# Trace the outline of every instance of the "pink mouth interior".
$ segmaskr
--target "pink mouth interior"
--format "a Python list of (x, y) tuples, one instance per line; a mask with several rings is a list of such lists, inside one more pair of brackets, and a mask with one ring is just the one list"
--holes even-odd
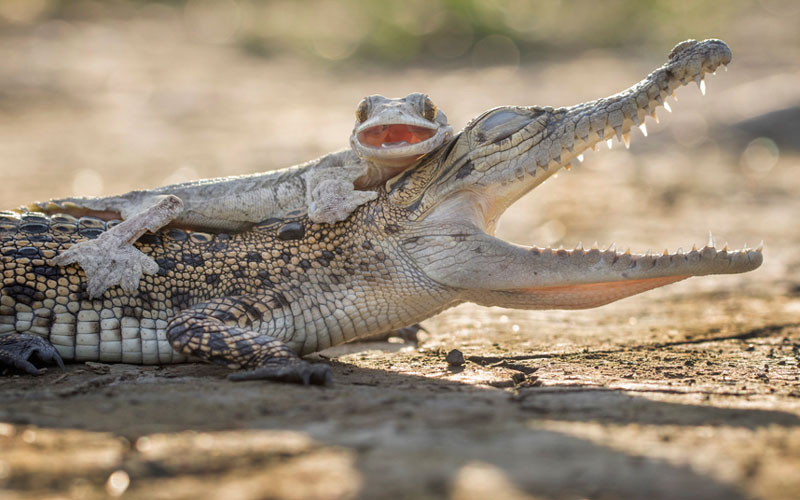
[(376, 148), (386, 148), (419, 143), (429, 139), (435, 135), (435, 129), (402, 124), (394, 124), (392, 125), (382, 125), (369, 128), (359, 133), (358, 138), (362, 144)]

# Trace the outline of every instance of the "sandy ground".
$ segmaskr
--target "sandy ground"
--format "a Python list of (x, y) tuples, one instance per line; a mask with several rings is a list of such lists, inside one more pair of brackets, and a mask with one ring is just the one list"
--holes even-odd
[[(702, 100), (695, 86), (681, 90), (672, 115), (660, 111), (661, 125), (649, 121), (650, 138), (634, 133), (632, 148), (588, 154), (585, 163), (551, 181), (513, 207), (502, 220), (499, 236), (519, 243), (629, 245), (636, 251), (704, 245), (708, 228), (735, 247), (766, 241), (764, 266), (746, 275), (693, 279), (592, 311), (531, 312), (461, 306), (428, 320), (418, 345), (400, 341), (354, 344), (315, 357), (332, 365), (336, 384), (326, 388), (227, 382), (225, 369), (203, 365), (152, 367), (95, 364), (70, 366), (35, 377), (7, 377), (0, 383), (0, 497), (12, 499), (59, 498), (248, 498), (796, 498), (800, 485), (800, 234), (800, 132), (797, 46), (768, 57), (741, 37), (729, 71), (708, 79), (709, 96)], [(623, 53), (591, 52), (577, 60), (521, 68), (387, 71), (356, 67), (322, 67), (301, 61), (251, 58), (234, 49), (194, 43), (169, 22), (119, 20), (100, 23), (49, 22), (32, 29), (8, 30), (0, 38), (0, 196), (6, 208), (49, 197), (114, 193), (188, 179), (252, 172), (291, 165), (346, 146), (355, 104), (365, 94), (428, 91), (458, 127), (483, 110), (499, 104), (570, 104), (620, 91), (663, 62), (662, 57), (627, 59)], [(468, 358), (462, 370), (448, 367), (444, 355), (456, 347)]]

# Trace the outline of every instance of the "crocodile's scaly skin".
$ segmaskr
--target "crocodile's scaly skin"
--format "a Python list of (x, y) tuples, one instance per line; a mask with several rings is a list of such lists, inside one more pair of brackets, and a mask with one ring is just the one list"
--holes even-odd
[(244, 232), (227, 235), (171, 229), (143, 236), (135, 245), (159, 266), (130, 293), (114, 286), (97, 299), (88, 298), (85, 273), (75, 265), (59, 267), (52, 261), (70, 246), (103, 233), (108, 227), (100, 218), (4, 213), (0, 217), (0, 238), (3, 280), (0, 292), (0, 363), (36, 373), (26, 362), (30, 356), (53, 360), (56, 353), (31, 335), (47, 339), (64, 359), (159, 363), (178, 362), (189, 356), (249, 370), (234, 377), (324, 383), (330, 374), (326, 366), (305, 364), (298, 356), (357, 338), (413, 324), (457, 303), (469, 301), (487, 305), (528, 309), (593, 307), (693, 276), (746, 272), (761, 265), (761, 249), (716, 249), (712, 238), (704, 248), (656, 256), (579, 247), (573, 250), (517, 246), (492, 237), (496, 221), (507, 207), (598, 142), (618, 135), (624, 142), (632, 126), (641, 124), (677, 86), (701, 78), (731, 60), (730, 50), (718, 39), (701, 42), (687, 41), (674, 48), (667, 63), (638, 84), (614, 96), (567, 108), (503, 107), (490, 110), (471, 122), (462, 132), (381, 188), (377, 199), (358, 208), (347, 220), (333, 225), (312, 223), (302, 211), (279, 218), (268, 218)]
[[(107, 228), (105, 223), (97, 218), (4, 213), (1, 218), (3, 284), (0, 299), (0, 333), (25, 332), (47, 337), (64, 359), (153, 364), (185, 361), (184, 353), (221, 361), (233, 368), (258, 366), (270, 337), (286, 344), (293, 351), (303, 355), (371, 333), (410, 325), (442, 309), (453, 295), (414, 269), (398, 249), (398, 242), (384, 230), (398, 215), (388, 216), (383, 206), (373, 205), (358, 212), (351, 222), (366, 229), (355, 233), (343, 225), (334, 226), (311, 224), (305, 216), (261, 223), (248, 232), (230, 235), (201, 233), (174, 229), (143, 237), (136, 246), (160, 265), (157, 274), (144, 277), (137, 293), (127, 293), (115, 287), (94, 301), (87, 298), (84, 272), (76, 266), (61, 268), (47, 264), (49, 260), (72, 244), (95, 237)], [(209, 322), (199, 328), (208, 333), (214, 324), (238, 326), (242, 331), (222, 330), (219, 335), (200, 335), (193, 331), (200, 320)], [(172, 350), (168, 333), (178, 351)]]

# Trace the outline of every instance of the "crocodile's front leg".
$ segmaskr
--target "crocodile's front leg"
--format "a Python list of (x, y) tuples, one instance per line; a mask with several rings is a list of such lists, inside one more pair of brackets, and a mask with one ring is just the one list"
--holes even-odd
[(176, 315), (170, 322), (167, 329), (167, 336), (174, 349), (181, 353), (235, 369), (243, 368), (249, 370), (232, 374), (228, 377), (235, 381), (260, 379), (294, 383), (326, 385), (331, 381), (330, 367), (323, 364), (310, 364), (300, 359), (287, 345), (270, 334), (259, 332), (258, 328), (269, 330), (274, 335), (288, 328), (287, 322), (292, 317), (281, 310), (285, 307), (279, 298), (225, 297), (199, 304)]
[(102, 233), (99, 237), (76, 244), (54, 258), (52, 263), (62, 266), (78, 263), (87, 274), (87, 291), (90, 298), (100, 297), (108, 288), (118, 285), (127, 292), (132, 293), (138, 288), (142, 273), (153, 274), (158, 271), (158, 266), (154, 260), (135, 248), (132, 244), (147, 231), (154, 232), (167, 224), (180, 214), (183, 209), (183, 204), (180, 199), (172, 195), (158, 197), (152, 205), (136, 213), (123, 222)]

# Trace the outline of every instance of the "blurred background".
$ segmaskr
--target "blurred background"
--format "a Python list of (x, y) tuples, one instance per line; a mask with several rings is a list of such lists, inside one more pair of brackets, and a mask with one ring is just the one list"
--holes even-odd
[[(427, 321), (421, 349), (397, 343), (365, 347), (334, 365), (338, 385), (323, 390), (257, 385), (230, 385), (214, 367), (70, 367), (68, 374), (4, 381), (0, 419), (25, 427), (0, 422), (0, 446), (12, 442), (0, 457), (0, 485), (28, 490), (11, 499), (52, 497), (99, 498), (122, 493), (132, 480), (129, 498), (182, 497), (261, 498), (264, 484), (275, 485), (278, 497), (365, 497), (410, 497), (422, 490), (432, 498), (526, 498), (515, 487), (551, 498), (670, 497), (709, 498), (797, 498), (798, 324), (800, 297), (800, 4), (797, 0), (541, 0), (281, 0), (95, 1), (73, 0), (0, 0), (0, 209), (38, 200), (77, 195), (107, 195), (193, 179), (251, 173), (290, 166), (348, 146), (356, 105), (364, 95), (428, 92), (457, 130), (482, 111), (504, 104), (566, 106), (620, 92), (664, 63), (672, 46), (685, 39), (722, 38), (734, 52), (729, 71), (707, 77), (707, 97), (692, 83), (669, 101), (674, 113), (659, 110), (660, 123), (647, 119), (648, 138), (634, 130), (630, 151), (615, 141), (513, 205), (500, 222), (497, 236), (520, 243), (572, 247), (580, 241), (657, 252), (706, 244), (708, 229), (735, 248), (765, 242), (764, 265), (750, 274), (692, 279), (590, 311), (514, 311), (464, 304)], [(454, 347), (471, 356), (520, 356), (545, 383), (518, 400), (517, 388), (497, 389), (484, 385), (511, 377), (505, 361), (455, 372), (445, 367), (444, 354)], [(259, 429), (297, 429), (300, 434), (258, 434)], [(42, 429), (27, 425), (86, 428), (90, 432)], [(194, 434), (195, 429), (238, 431)]]
[(640, 251), (704, 243), (709, 228), (737, 247), (765, 240), (772, 251), (762, 274), (793, 287), (800, 263), (789, 243), (797, 240), (800, 106), (800, 3), (791, 0), (729, 1), (654, 0), (640, 1), (408, 0), (404, 1), (224, 0), (152, 1), (0, 0), (0, 195), (5, 208), (52, 197), (111, 194), (193, 179), (255, 172), (290, 166), (347, 146), (356, 104), (366, 94), (401, 96), (414, 91), (429, 93), (458, 129), (483, 110), (503, 104), (563, 106), (608, 95), (632, 85), (661, 64), (674, 44), (688, 38), (724, 38), (735, 54), (729, 72), (708, 78), (708, 97), (702, 99), (695, 85), (679, 91), (674, 115), (660, 110), (661, 124), (648, 120), (649, 138), (633, 133), (632, 147), (587, 155), (587, 161), (513, 207), (501, 223), (500, 236), (528, 244), (574, 246), (578, 241), (627, 244)]

